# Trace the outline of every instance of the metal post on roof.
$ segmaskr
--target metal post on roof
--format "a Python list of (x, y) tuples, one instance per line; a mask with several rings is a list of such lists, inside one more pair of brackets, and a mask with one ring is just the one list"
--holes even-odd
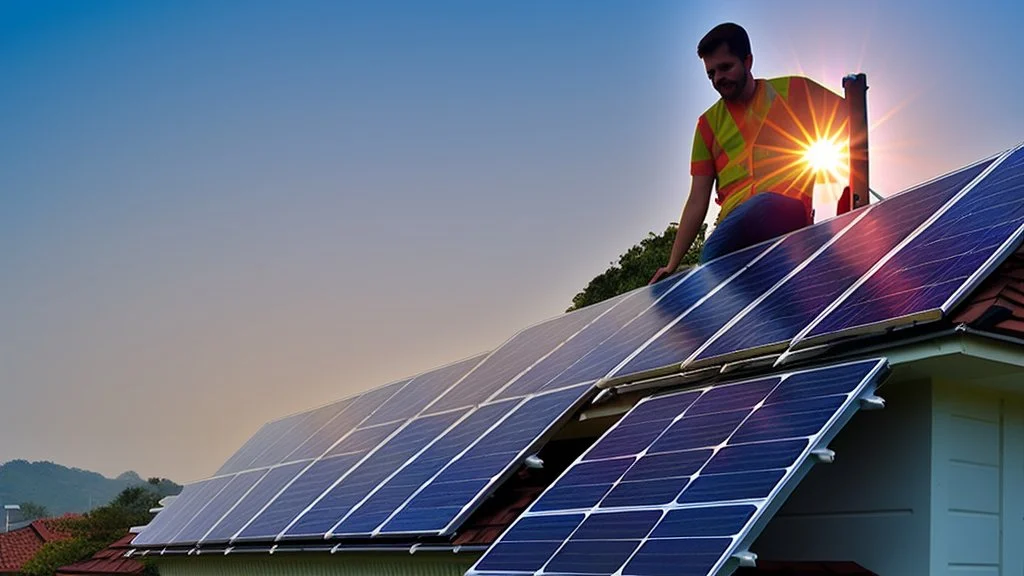
[(854, 209), (867, 205), (870, 200), (868, 173), (869, 164), (868, 143), (867, 92), (868, 87), (865, 73), (859, 73), (845, 76), (842, 82), (849, 111), (849, 188), (844, 193), (853, 194), (846, 204)]

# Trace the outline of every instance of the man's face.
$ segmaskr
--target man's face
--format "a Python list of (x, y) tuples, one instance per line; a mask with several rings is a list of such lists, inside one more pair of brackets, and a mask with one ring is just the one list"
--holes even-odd
[(726, 101), (734, 101), (739, 99), (744, 92), (748, 82), (751, 57), (747, 56), (747, 63), (730, 52), (727, 44), (722, 44), (711, 54), (703, 58), (708, 77), (714, 87)]

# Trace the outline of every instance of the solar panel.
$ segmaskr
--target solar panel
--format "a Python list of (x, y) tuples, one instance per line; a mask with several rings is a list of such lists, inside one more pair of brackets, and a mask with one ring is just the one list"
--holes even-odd
[(608, 312), (598, 318), (574, 337), (530, 369), (525, 375), (503, 390), (497, 398), (511, 398), (552, 389), (569, 382), (577, 384), (569, 379), (555, 378), (572, 366), (589, 352), (612, 336), (621, 328), (651, 306), (678, 282), (681, 277), (640, 288), (626, 294), (623, 300)]
[(382, 405), (408, 387), (409, 383), (398, 386), (392, 386), (370, 390), (349, 401), (346, 409), (340, 412), (331, 420), (311, 435), (299, 446), (284, 458), (285, 462), (313, 459), (321, 456), (337, 442), (348, 434), (383, 407)]
[(764, 253), (766, 246), (760, 245), (720, 258), (694, 269), (677, 282), (671, 282), (670, 290), (636, 317), (631, 319), (611, 336), (607, 338), (547, 384), (547, 389), (586, 382), (592, 382), (605, 376), (624, 360), (678, 316), (710, 294), (721, 282), (734, 274)]
[(833, 309), (804, 331), (805, 346), (826, 339), (938, 319), (954, 307), (970, 290), (1019, 245), (1024, 224), (1024, 150), (1018, 149), (946, 210), (933, 222), (888, 259)]
[(260, 469), (243, 472), (231, 477), (227, 485), (207, 503), (205, 507), (197, 512), (193, 519), (188, 522), (176, 533), (166, 539), (169, 542), (178, 542), (193, 543), (198, 541), (212, 528), (214, 524), (230, 510), (232, 506), (244, 496), (268, 471)]
[(429, 404), (444, 394), (444, 392), (484, 359), (487, 355), (483, 354), (426, 373), (416, 377), (404, 388), (388, 400), (365, 421), (364, 426), (409, 419), (415, 416)]
[(209, 501), (231, 480), (230, 475), (201, 481), (186, 486), (173, 502), (174, 506), (167, 509), (169, 513), (162, 519), (163, 513), (159, 514), (143, 533), (138, 536), (145, 543), (165, 543)]
[(585, 327), (622, 300), (618, 297), (537, 324), (521, 331), (507, 341), (436, 402), (427, 408), (426, 413), (433, 413), (483, 403), (535, 364), (543, 359)]
[(813, 451), (825, 446), (889, 371), (886, 360), (878, 359), (812, 369), (696, 390), (643, 399), (582, 456), (499, 538), (468, 573), (472, 575), (557, 574), (618, 574), (640, 576), (694, 576), (727, 573), (731, 556), (747, 547), (810, 465)]
[(735, 278), (726, 280), (720, 289), (684, 316), (679, 317), (629, 361), (614, 372), (617, 377), (640, 374), (655, 375), (662, 368), (671, 367), (676, 368), (710, 338), (757, 298), (768, 291), (829, 242), (839, 237), (846, 228), (863, 215), (863, 211), (849, 213), (818, 225), (802, 229), (786, 237), (766, 255), (741, 271)]
[[(221, 518), (217, 522), (199, 542), (214, 543), (227, 542), (237, 533), (278, 493), (303, 469), (308, 466), (308, 462), (294, 462), (272, 468)], [(138, 537), (133, 541), (133, 545), (142, 545)], [(139, 536), (145, 536), (149, 530), (148, 526)]]
[(453, 459), (453, 455), (459, 455), (483, 436), (489, 429), (512, 411), (522, 400), (516, 399), (497, 402), (483, 406), (469, 415), (466, 419), (417, 457), (395, 471), (391, 477), (381, 483), (347, 514), (340, 521), (332, 530), (333, 535), (346, 536), (369, 536), (425, 484), (438, 473)]
[(805, 262), (782, 283), (747, 307), (684, 363), (694, 367), (783, 350), (793, 338), (859, 278), (981, 173), (992, 161), (985, 161), (869, 206), (866, 213), (842, 236), (813, 258)]
[(533, 397), (517, 407), (511, 415), (485, 434), (482, 438), (428, 483), (395, 514), (378, 532), (385, 534), (424, 533), (435, 534), (448, 534), (471, 511), (470, 504), (476, 502), (496, 485), (497, 481), (513, 471), (532, 448), (536, 447), (544, 436), (566, 418), (589, 394), (591, 387), (584, 385)]
[(372, 451), (368, 453), (354, 466), (337, 468), (326, 473), (312, 476), (302, 475), (276, 498), (270, 507), (259, 515), (237, 536), (236, 540), (270, 539), (287, 530), (295, 534), (315, 537), (324, 535), (331, 526), (386, 476), (437, 437), (468, 411), (464, 409), (415, 419), (403, 427), (385, 442), (380, 438)]

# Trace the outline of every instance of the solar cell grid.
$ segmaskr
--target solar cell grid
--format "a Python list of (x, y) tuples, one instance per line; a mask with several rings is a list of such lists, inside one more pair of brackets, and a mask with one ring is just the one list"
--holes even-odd
[(763, 253), (766, 247), (760, 245), (725, 256), (695, 269), (672, 287), (665, 295), (561, 373), (545, 386), (550, 389), (585, 382), (591, 382), (607, 376), (613, 369), (678, 316), (712, 292), (722, 281), (731, 276)]
[(168, 538), (169, 543), (195, 543), (205, 535), (221, 517), (255, 485), (268, 471), (264, 470), (253, 470), (240, 473), (232, 478), (226, 487), (211, 499), (206, 507), (200, 511), (176, 534)]
[(951, 309), (962, 295), (1019, 245), (1021, 232), (1024, 227), (1024, 150), (1018, 149), (969, 190), (934, 221), (911, 240), (853, 290), (836, 307), (803, 331), (799, 338), (805, 346), (841, 335), (883, 330), (889, 327), (936, 320)]
[(214, 543), (227, 542), (251, 520), (282, 489), (303, 469), (307, 466), (308, 462), (295, 462), (272, 468), (221, 518), (217, 522), (199, 542)]
[[(754, 524), (773, 504), (772, 499), (793, 483), (813, 448), (832, 437), (857, 406), (856, 399), (871, 390), (888, 371), (885, 360), (870, 360), (809, 370), (643, 400), (599, 440), (592, 450), (576, 461), (484, 555), (468, 574), (617, 574), (642, 576), (667, 574), (712, 575), (747, 537)], [(655, 437), (624, 455), (622, 449), (602, 451), (603, 444), (620, 437), (619, 428), (649, 426)], [(801, 426), (763, 428), (756, 424), (761, 413), (771, 415), (775, 422), (801, 420)], [(598, 478), (602, 482), (600, 490), (589, 489)], [(613, 458), (594, 457), (608, 451)], [(839, 397), (840, 403), (825, 400)]]
[(478, 441), (433, 478), (394, 514), (392, 518), (379, 530), (380, 534), (429, 533), (445, 534), (450, 532), (470, 509), (469, 505), (479, 499), (499, 478), (512, 472), (533, 446), (568, 415), (586, 396), (590, 386), (581, 386), (532, 397), (518, 406), (515, 411), (481, 437)]
[(616, 377), (653, 373), (668, 366), (678, 371), (679, 363), (684, 362), (703, 344), (757, 298), (764, 294), (830, 241), (840, 236), (843, 230), (863, 215), (862, 211), (849, 213), (818, 225), (802, 229), (786, 237), (766, 255), (741, 271), (734, 279), (726, 281), (718, 291), (677, 321), (643, 348), (641, 352), (614, 373)]
[(837, 298), (880, 260), (980, 174), (992, 161), (986, 161), (951, 174), (870, 206), (867, 213), (824, 250), (806, 262), (780, 286), (750, 305), (698, 349), (688, 362), (690, 366), (695, 367), (781, 350)]
[(675, 282), (667, 280), (629, 292), (624, 299), (608, 312), (598, 318), (558, 349), (531, 368), (528, 372), (499, 394), (497, 398), (511, 398), (556, 388), (565, 381), (556, 381), (556, 377), (575, 363), (586, 354), (613, 335), (617, 330), (651, 306), (666, 292), (674, 286)]
[(360, 503), (353, 508), (330, 532), (335, 535), (356, 535), (369, 536), (428, 481), (455, 457), (484, 435), (488, 429), (515, 408), (519, 400), (510, 400), (482, 406), (413, 460), (409, 461), (391, 477), (382, 483)]
[(462, 380), (426, 409), (425, 413), (435, 413), (461, 407), (479, 404), (493, 396), (519, 375), (554, 351), (567, 340), (619, 302), (622, 298), (615, 298), (536, 324), (517, 333), (483, 361)]
[[(293, 520), (282, 533), (280, 537), (321, 537), (394, 471), (433, 441), (441, 437), (442, 433), (467, 413), (468, 408), (419, 418), (410, 422), (373, 451), (349, 473), (341, 478), (315, 501), (315, 505)], [(269, 535), (252, 531), (247, 535), (243, 530), (241, 537), (263, 538)]]

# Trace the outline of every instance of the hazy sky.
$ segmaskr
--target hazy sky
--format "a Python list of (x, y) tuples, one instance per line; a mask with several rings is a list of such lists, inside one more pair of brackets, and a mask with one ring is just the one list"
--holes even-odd
[(4, 0), (0, 13), (0, 459), (45, 459), (115, 475), (127, 469), (186, 482), (210, 474), (265, 421), (495, 347), (517, 330), (565, 310), (573, 296), (631, 245), (678, 218), (688, 184), (688, 161), (695, 118), (716, 99), (694, 50), (701, 35), (718, 22), (736, 20), (751, 32), (758, 77), (804, 72), (838, 91), (845, 72), (868, 73), (873, 188), (886, 195), (1024, 141), (1021, 11), (1007, 3), (601, 1), (281, 2), (60, 2)]

